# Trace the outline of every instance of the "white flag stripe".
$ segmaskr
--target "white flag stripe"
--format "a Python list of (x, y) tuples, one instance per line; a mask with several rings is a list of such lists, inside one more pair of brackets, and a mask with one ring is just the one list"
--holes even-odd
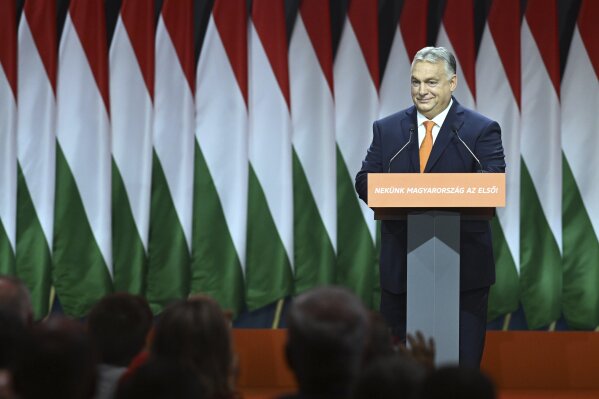
[(453, 94), (461, 105), (471, 109), (475, 109), (475, 99), (465, 78), (459, 57), (453, 47), (443, 24), (442, 24), (440, 28), (436, 45), (444, 47), (454, 54), (456, 59), (458, 83), (457, 87)]
[(506, 207), (497, 209), (498, 217), (514, 262), (519, 271), (520, 235), (520, 201), (519, 197), (520, 185), (520, 120), (519, 109), (504, 68), (490, 31), (487, 24), (484, 31), (479, 51), (476, 69), (478, 97), (477, 106), (479, 112), (498, 122), (502, 129), (502, 139), (506, 161), (508, 167), (506, 173)]
[(57, 137), (78, 188), (86, 214), (95, 238), (109, 271), (112, 272), (111, 232), (111, 165), (108, 114), (89, 65), (87, 58), (73, 24), (70, 15), (67, 15), (60, 44), (57, 91)]
[(271, 67), (262, 44), (252, 22), (249, 31), (250, 53), (249, 72), (250, 113), (249, 120), (250, 124), (249, 157), (267, 200), (268, 206), (290, 261), (293, 265), (294, 252), (293, 243), (293, 199), (292, 194), (291, 123), (289, 110), (280, 87)]
[(334, 104), (332, 94), (308, 35), (302, 16), (298, 15), (289, 49), (289, 59), (291, 99), (291, 110), (293, 130), (292, 141), (303, 168), (320, 215), (334, 248), (336, 248), (337, 235), (336, 214), (336, 170), (335, 159), (336, 149), (334, 129)]
[[(372, 140), (372, 124), (378, 115), (378, 95), (354, 31), (349, 19), (347, 18), (337, 53), (334, 68), (334, 84), (336, 107), (335, 111), (336, 123), (336, 139), (352, 180), (361, 168), (361, 163)], [(372, 211), (363, 201), (359, 201), (360, 207), (374, 243), (376, 226)]]
[(52, 86), (32, 35), (25, 13), (23, 13), (20, 23), (19, 30), (18, 61), (18, 81), (19, 93), (17, 147), (18, 159), (35, 209), (45, 237), (50, 246), (53, 240), (55, 169), (55, 151), (56, 101)]
[(160, 160), (181, 226), (189, 249), (191, 248), (194, 152), (194, 111), (193, 96), (176, 52), (161, 15), (159, 20), (156, 36), (156, 70), (155, 93), (154, 148)]
[(597, 131), (599, 124), (599, 82), (596, 78), (595, 71), (582, 41), (578, 27), (576, 27), (570, 48), (567, 66), (562, 81), (561, 95), (562, 129), (562, 147), (578, 186), (584, 204), (596, 235), (599, 236), (599, 191), (596, 174), (599, 169), (599, 158), (596, 153), (599, 148), (599, 135)]
[(407, 51), (399, 25), (395, 30), (394, 36), (380, 90), (380, 109), (379, 116), (382, 118), (413, 105), (410, 93), (411, 93), (410, 77), (411, 73), (411, 61), (407, 53)]
[(16, 104), (12, 89), (9, 83), (2, 64), (0, 62), (0, 218), (14, 253), (16, 240), (16, 149)]
[(559, 100), (551, 80), (535, 42), (526, 20), (524, 20), (522, 26), (522, 97), (521, 152), (532, 179), (535, 189), (540, 201), (543, 211), (560, 251), (562, 247), (561, 199), (562, 195), (562, 171), (559, 114), (560, 109)]
[(152, 102), (144, 80), (130, 40), (121, 17), (119, 16), (115, 30), (110, 51), (110, 91), (113, 157), (123, 180), (136, 226), (143, 245), (147, 249), (148, 239), (152, 156)]
[(245, 271), (248, 176), (248, 116), (246, 104), (212, 15), (207, 30), (197, 68), (196, 109), (196, 127), (195, 134), (209, 169), (218, 194), (235, 248), (243, 269)]

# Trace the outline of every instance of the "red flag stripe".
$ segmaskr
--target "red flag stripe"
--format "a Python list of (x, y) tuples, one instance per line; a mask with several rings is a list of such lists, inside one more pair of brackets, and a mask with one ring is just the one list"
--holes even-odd
[(212, 12), (216, 27), (218, 31), (242, 94), (247, 107), (248, 95), (248, 62), (247, 39), (247, 9), (245, 0), (216, 0)]
[(149, 94), (153, 99), (155, 66), (154, 62), (155, 56), (155, 50), (154, 39), (155, 35), (154, 22), (154, 0), (123, 0), (121, 11), (121, 18), (130, 40), (144, 79)]
[(17, 45), (16, 8), (14, 0), (0, 1), (0, 39), (0, 61), (8, 82), (12, 89), (15, 99), (17, 95)]
[(521, 99), (521, 57), (520, 34), (520, 0), (494, 1), (489, 14), (488, 21), (489, 29), (500, 57), (514, 96), (519, 107)]
[(599, 1), (593, 0), (583, 0), (578, 19), (578, 26), (583, 42), (596, 74), (596, 75), (599, 80), (599, 25), (596, 20), (599, 13)]
[(472, 0), (448, 0), (444, 15), (443, 22), (447, 34), (458, 59), (466, 81), (474, 98), (476, 98), (475, 73), (475, 60), (474, 29), (474, 23), (473, 4)]
[(104, 3), (102, 0), (72, 0), (70, 6), (69, 12), (76, 32), (78, 36), (97, 84), (100, 93), (103, 99), (107, 113), (110, 110), (108, 96), (109, 91), (108, 87), (108, 56), (106, 38), (106, 25)]
[(288, 54), (284, 8), (284, 2), (279, 0), (275, 1), (269, 0), (254, 0), (252, 14), (252, 18), (255, 28), (263, 46), (272, 68), (288, 106), (290, 102), (288, 68)]
[(406, 0), (403, 7), (400, 18), (400, 28), (409, 59), (412, 60), (417, 51), (426, 46), (427, 33), (426, 28), (427, 26), (428, 0)]
[(532, 34), (540, 53), (555, 90), (559, 97), (560, 77), (560, 65), (559, 52), (558, 31), (557, 8), (555, 1), (535, 0), (529, 0), (526, 12), (526, 18)]
[(309, 37), (331, 92), (334, 93), (333, 74), (333, 64), (331, 36), (330, 11), (330, 6), (329, 2), (320, 0), (303, 0), (300, 11), (305, 26)]
[(58, 50), (56, 27), (56, 0), (26, 0), (24, 8), (24, 14), (29, 26), (32, 36), (45, 69), (50, 83), (54, 92), (56, 92), (56, 82)]
[(379, 76), (379, 61), (378, 38), (378, 25), (377, 2), (368, 0), (352, 0), (348, 12), (348, 17), (356, 36), (369, 70), (373, 82), (378, 91), (380, 83)]
[(162, 10), (162, 17), (167, 31), (170, 37), (178, 57), (179, 61), (192, 93), (194, 93), (194, 57), (193, 50), (194, 46), (193, 39), (193, 0), (165, 0)]
[(78, 36), (97, 84), (100, 93), (103, 99), (107, 111), (109, 114), (108, 63), (108, 56), (106, 38), (106, 26), (104, 4), (103, 0), (72, 0), (70, 6), (69, 12), (76, 32)]

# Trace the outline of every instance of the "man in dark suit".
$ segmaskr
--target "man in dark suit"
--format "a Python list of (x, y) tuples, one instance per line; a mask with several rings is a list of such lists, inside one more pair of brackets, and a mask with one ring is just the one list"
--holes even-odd
[[(414, 57), (411, 70), (411, 94), (414, 106), (374, 122), (372, 143), (356, 179), (356, 189), (360, 198), (367, 202), (367, 173), (395, 172), (408, 173), (438, 173), (505, 172), (505, 166), (500, 127), (497, 123), (471, 110), (462, 107), (452, 95), (457, 86), (456, 65), (455, 57), (444, 47), (427, 47), (420, 50)], [(460, 365), (472, 367), (479, 367), (484, 345), (489, 287), (496, 280), (490, 226), (488, 221), (462, 221), (460, 225)], [(381, 226), (380, 277), (381, 281), (381, 312), (392, 330), (393, 334), (403, 341), (406, 333), (406, 274), (407, 252), (407, 221), (382, 221)]]

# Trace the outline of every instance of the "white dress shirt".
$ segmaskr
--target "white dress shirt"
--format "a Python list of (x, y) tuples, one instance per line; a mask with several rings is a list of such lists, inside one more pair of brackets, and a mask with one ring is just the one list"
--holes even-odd
[[(442, 125), (453, 103), (453, 99), (451, 99), (447, 107), (440, 113), (431, 120), (436, 124), (433, 127), (432, 133), (433, 145), (435, 141)], [(424, 139), (426, 131), (424, 124), (424, 122), (429, 120), (429, 119), (417, 111), (418, 137), (420, 147)]]

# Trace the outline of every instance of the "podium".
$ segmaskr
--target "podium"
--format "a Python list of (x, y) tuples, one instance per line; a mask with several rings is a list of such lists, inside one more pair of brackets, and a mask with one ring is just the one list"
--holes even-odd
[(407, 309), (406, 332), (412, 334), (420, 330), (425, 336), (434, 338), (436, 345), (436, 365), (459, 363), (460, 233), (460, 220), (489, 220), (494, 216), (495, 207), (505, 207), (505, 173), (370, 173), (368, 177), (368, 206), (374, 209), (376, 220), (407, 220)]

